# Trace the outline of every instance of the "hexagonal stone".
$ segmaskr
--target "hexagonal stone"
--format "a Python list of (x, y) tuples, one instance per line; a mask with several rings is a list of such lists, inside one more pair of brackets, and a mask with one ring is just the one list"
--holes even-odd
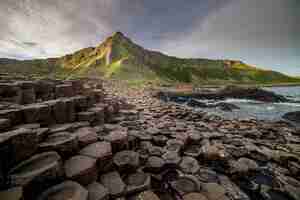
[(71, 98), (62, 98), (61, 100), (65, 105), (65, 110), (66, 122), (74, 122), (76, 118), (75, 109), (75, 100)]
[(253, 160), (246, 158), (241, 158), (236, 161), (231, 162), (231, 173), (237, 173), (241, 175), (245, 175), (250, 171), (254, 171), (258, 169), (258, 164)]
[(91, 107), (88, 111), (92, 112), (96, 115), (95, 116), (93, 123), (95, 124), (102, 125), (104, 124), (105, 115), (105, 112), (103, 107), (94, 107), (92, 109)]
[(89, 194), (88, 196), (88, 200), (109, 200), (109, 190), (106, 188), (101, 184), (97, 182), (94, 182), (92, 183), (87, 186), (87, 189)]
[(105, 172), (112, 169), (113, 165), (112, 156), (112, 151), (111, 144), (108, 142), (96, 142), (98, 143), (91, 144), (87, 146), (78, 153), (81, 155), (88, 156), (97, 159), (97, 163), (98, 169), (100, 172)]
[(184, 151), (184, 155), (187, 156), (193, 157), (196, 158), (200, 156), (202, 151), (201, 152), (201, 147), (198, 145), (189, 145)]
[(51, 111), (49, 106), (48, 105), (38, 104), (31, 104), (22, 107), (22, 111), (24, 118), (24, 122), (27, 123), (34, 123), (38, 122), (47, 123), (51, 118)]
[(163, 169), (164, 165), (165, 167), (165, 162), (162, 158), (154, 156), (150, 156), (152, 157), (149, 157), (145, 167), (146, 167), (146, 170), (153, 173), (160, 173)]
[(122, 196), (124, 194), (126, 187), (126, 186), (122, 180), (118, 172), (114, 171), (115, 172), (110, 172), (102, 175), (100, 178), (102, 184), (108, 189), (110, 194), (113, 198)]
[(67, 121), (67, 115), (66, 106), (66, 102), (62, 101), (62, 99), (55, 99), (57, 100), (53, 100), (45, 102), (43, 103), (49, 106), (52, 112), (52, 117), (55, 122), (56, 120), (56, 123), (66, 123)]
[(0, 118), (2, 118), (9, 119), (11, 123), (11, 125), (16, 125), (22, 123), (23, 119), (23, 117), (21, 109), (7, 109), (3, 110), (0, 110)]
[(113, 159), (114, 163), (117, 167), (119, 171), (124, 172), (132, 171), (136, 170), (139, 166), (140, 164), (139, 159), (139, 155), (137, 152), (131, 151), (122, 151), (117, 153), (116, 153)]
[(81, 128), (75, 131), (74, 134), (78, 137), (79, 145), (80, 147), (84, 147), (90, 144), (96, 143), (98, 139), (98, 134), (97, 136), (96, 130), (90, 127), (84, 127), (86, 128)]
[(46, 140), (39, 144), (39, 147), (40, 151), (57, 151), (61, 156), (65, 158), (75, 154), (79, 149), (78, 140), (77, 136), (68, 132), (59, 132), (61, 133), (56, 133), (49, 136), (48, 137)]
[(198, 172), (200, 168), (200, 167), (197, 160), (191, 157), (183, 157), (181, 161), (179, 167), (180, 165), (181, 170), (185, 173), (190, 174), (194, 174)]
[(207, 184), (203, 184), (202, 187), (203, 194), (210, 200), (214, 200), (227, 199), (225, 195), (226, 194), (226, 190), (220, 185), (216, 183), (205, 183)]
[(138, 195), (138, 200), (160, 200), (160, 199), (154, 192), (150, 191), (146, 191), (141, 193)]
[(112, 146), (113, 153), (119, 152), (120, 151), (125, 150), (128, 145), (128, 137), (127, 130), (125, 129), (118, 129), (120, 130), (116, 130), (109, 133), (109, 135), (105, 136), (104, 135), (104, 140), (110, 142)]
[(154, 144), (162, 147), (165, 146), (168, 140), (168, 138), (166, 136), (162, 135), (157, 135), (153, 136), (152, 140)]
[(89, 111), (84, 111), (86, 112), (81, 112), (77, 113), (77, 117), (78, 121), (85, 121), (92, 122), (96, 119), (96, 115), (95, 112)]
[(44, 192), (39, 196), (38, 200), (50, 200), (48, 199), (55, 200), (61, 200), (65, 199), (80, 200), (88, 200), (88, 191), (79, 184), (75, 182), (71, 181), (66, 181), (58, 185), (54, 186), (50, 188)]
[(9, 171), (9, 178), (12, 185), (17, 186), (25, 186), (29, 184), (36, 186), (44, 182), (50, 182), (62, 177), (63, 173), (61, 157), (55, 152), (46, 152), (44, 153), (38, 154), (34, 156), (29, 159), (22, 162), (15, 167)]
[(55, 96), (56, 98), (65, 97), (70, 97), (74, 96), (75, 92), (74, 94), (73, 88), (71, 84), (63, 84), (59, 85), (56, 85), (55, 90)]
[(181, 176), (175, 181), (174, 181), (171, 183), (174, 188), (182, 195), (183, 195), (194, 192), (199, 192), (200, 190), (200, 183), (196, 177), (191, 175), (184, 175), (186, 176)]
[(136, 172), (138, 173), (130, 174), (128, 175), (125, 180), (126, 186), (127, 184), (126, 190), (127, 195), (128, 195), (150, 189), (151, 187), (151, 179), (150, 175), (142, 172)]
[(0, 168), (4, 169), (5, 171), (12, 167), (15, 164), (24, 160), (25, 159), (29, 158), (37, 149), (38, 145), (38, 139), (37, 134), (33, 131), (29, 129), (25, 129), (21, 128), (23, 129), (18, 129), (16, 130), (3, 133), (0, 134), (0, 158), (6, 161), (0, 163)]
[(177, 152), (169, 151), (171, 152), (165, 152), (167, 153), (163, 154), (162, 158), (164, 159), (167, 166), (173, 166), (175, 167), (180, 163), (181, 159), (181, 158)]
[(183, 148), (184, 147), (184, 143), (180, 140), (172, 139), (170, 140), (168, 140), (167, 143), (166, 148), (165, 146), (166, 150), (167, 151), (171, 151), (179, 153)]
[(183, 200), (208, 200), (206, 196), (200, 193), (190, 193), (188, 194), (187, 194), (183, 196)]
[(91, 183), (96, 181), (98, 176), (98, 172), (96, 162), (97, 160), (93, 158), (85, 156), (78, 155), (73, 157), (66, 161), (64, 166), (66, 177), (79, 183), (83, 185), (87, 185)]

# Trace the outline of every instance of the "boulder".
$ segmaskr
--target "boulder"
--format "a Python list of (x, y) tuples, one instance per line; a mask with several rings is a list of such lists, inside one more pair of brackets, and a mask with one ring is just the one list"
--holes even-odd
[(138, 168), (140, 164), (139, 159), (139, 155), (137, 152), (131, 151), (125, 151), (127, 150), (116, 153), (114, 157), (113, 158), (114, 163), (116, 166), (119, 172), (126, 172), (126, 173), (130, 171), (134, 171)]
[(62, 200), (68, 198), (66, 199), (79, 200), (88, 200), (88, 191), (79, 184), (75, 182), (71, 181), (66, 181), (58, 185), (52, 187), (47, 190), (41, 194), (38, 198), (38, 200), (50, 200), (48, 199), (55, 200)]
[(88, 200), (109, 200), (109, 190), (106, 188), (101, 184), (97, 182), (93, 182), (95, 183), (92, 183), (87, 186), (88, 194), (89, 194), (88, 196)]
[(97, 160), (93, 158), (85, 156), (78, 155), (78, 156), (71, 157), (70, 159), (65, 162), (64, 166), (66, 177), (83, 185), (87, 185), (92, 183), (96, 181), (98, 176), (98, 172), (96, 162)]
[(39, 144), (39, 147), (40, 151), (55, 151), (59, 153), (62, 157), (66, 158), (75, 154), (76, 154), (79, 149), (77, 136), (68, 132), (58, 132), (60, 133), (56, 133), (49, 136), (48, 137), (46, 140)]
[(125, 193), (126, 186), (121, 178), (119, 173), (115, 171), (114, 172), (110, 172), (102, 175), (100, 178), (101, 183), (109, 190), (110, 195), (114, 198), (119, 197), (124, 195)]

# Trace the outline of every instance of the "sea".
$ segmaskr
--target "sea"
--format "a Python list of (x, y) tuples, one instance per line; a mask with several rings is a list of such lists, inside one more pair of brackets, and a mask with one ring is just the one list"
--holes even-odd
[[(258, 101), (243, 99), (228, 99), (220, 101), (214, 101), (216, 100), (211, 101), (207, 100), (206, 103), (211, 103), (213, 104), (223, 102), (229, 103), (237, 105), (241, 109), (230, 112), (223, 111), (218, 108), (210, 108), (204, 109), (210, 113), (221, 116), (227, 119), (246, 119), (253, 118), (261, 120), (272, 121), (277, 121), (282, 120), (282, 116), (287, 112), (300, 111), (300, 86), (285, 86), (283, 87), (267, 87), (263, 89), (271, 91), (281, 95), (283, 95), (290, 99), (294, 100), (299, 102), (291, 103), (267, 103)], [(203, 110), (203, 108), (200, 109)]]

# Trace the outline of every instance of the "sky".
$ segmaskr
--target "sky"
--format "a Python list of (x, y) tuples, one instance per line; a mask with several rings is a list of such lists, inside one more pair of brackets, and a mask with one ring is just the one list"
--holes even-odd
[(135, 42), (148, 49), (156, 50), (171, 55), (180, 57), (242, 60), (246, 63), (267, 69), (271, 69), (292, 75), (300, 76), (300, 0), (150, 0), (24, 0), (0, 0), (0, 57), (23, 59), (58, 57), (86, 47), (99, 45), (104, 39), (116, 31), (121, 31)]

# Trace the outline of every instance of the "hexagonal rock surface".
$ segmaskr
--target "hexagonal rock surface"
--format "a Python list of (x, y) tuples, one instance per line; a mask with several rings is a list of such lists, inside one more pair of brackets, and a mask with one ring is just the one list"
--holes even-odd
[(128, 137), (127, 130), (121, 129), (120, 130), (116, 130), (109, 133), (109, 135), (105, 136), (104, 139), (106, 141), (111, 142), (113, 153), (119, 152), (120, 151), (125, 150), (128, 145)]
[(22, 106), (22, 111), (24, 118), (24, 122), (27, 123), (43, 122), (46, 122), (51, 119), (51, 111), (49, 106), (48, 105), (38, 104), (31, 104), (23, 107)]
[(151, 188), (151, 179), (150, 175), (142, 172), (136, 172), (138, 173), (131, 174), (126, 177), (125, 182), (127, 186), (126, 189), (126, 195), (144, 191), (145, 190), (147, 190)]
[(87, 200), (88, 198), (88, 191), (79, 184), (75, 182), (71, 181), (66, 181), (58, 185), (52, 187), (47, 190), (41, 194), (37, 200), (50, 200), (48, 199), (55, 200), (62, 200), (66, 199), (79, 200)]
[(109, 190), (106, 188), (101, 184), (97, 182), (94, 182), (92, 183), (87, 186), (87, 189), (89, 194), (88, 196), (88, 200), (109, 200)]
[(55, 152), (46, 152), (44, 153), (38, 154), (34, 156), (29, 159), (22, 162), (18, 165), (9, 171), (9, 179), (11, 180), (11, 184), (15, 186), (24, 186), (28, 184), (29, 182), (36, 181), (37, 183), (35, 184), (38, 184), (49, 181), (52, 181), (62, 176), (63, 174), (62, 161), (60, 156)]
[(162, 158), (154, 156), (150, 156), (152, 157), (149, 157), (145, 167), (146, 167), (146, 170), (150, 172), (157, 173), (161, 172), (165, 164), (165, 162)]
[(167, 143), (166, 148), (165, 146), (166, 150), (167, 151), (171, 151), (179, 153), (183, 148), (184, 147), (184, 143), (182, 141), (174, 139), (170, 139), (172, 140), (168, 140)]
[(131, 151), (123, 151), (116, 153), (114, 157), (113, 158), (114, 164), (117, 166), (118, 170), (122, 172), (127, 171), (132, 171), (138, 168), (140, 163), (139, 160), (139, 155), (137, 152)]
[(176, 166), (180, 163), (181, 159), (181, 158), (177, 152), (175, 152), (169, 151), (171, 152), (167, 152), (162, 155), (162, 157), (165, 161), (166, 165), (171, 166)]
[(200, 167), (197, 160), (191, 157), (183, 157), (180, 163), (180, 165), (179, 165), (182, 171), (188, 174), (194, 174), (198, 172), (200, 168)]
[(210, 200), (214, 200), (227, 199), (225, 195), (226, 194), (226, 190), (220, 185), (216, 183), (205, 183), (207, 184), (203, 184), (202, 187), (203, 194)]
[(150, 191), (147, 191), (140, 193), (138, 196), (137, 200), (160, 200), (160, 199), (154, 192)]
[(81, 155), (88, 156), (97, 159), (97, 163), (98, 169), (100, 172), (106, 172), (107, 170), (111, 170), (112, 166), (113, 166), (112, 157), (112, 151), (111, 144), (108, 142), (97, 142), (93, 144), (91, 144), (87, 146), (78, 153)]
[(126, 185), (125, 185), (118, 172), (114, 171), (115, 172), (110, 172), (102, 175), (100, 178), (101, 182), (104, 186), (104, 187), (108, 188), (109, 192), (112, 197), (118, 197), (123, 195), (124, 194)]
[(2, 133), (0, 135), (0, 155), (1, 159), (6, 161), (2, 163), (0, 163), (2, 169), (7, 170), (13, 166), (14, 164), (22, 161), (25, 159), (29, 158), (37, 149), (38, 145), (38, 141), (37, 134), (33, 131), (29, 129), (25, 129), (21, 128), (23, 129), (18, 129), (13, 131)]
[(95, 112), (89, 111), (84, 111), (86, 112), (81, 112), (77, 113), (77, 117), (78, 121), (87, 121), (92, 122), (96, 119), (96, 115)]
[(207, 197), (200, 193), (190, 193), (188, 194), (187, 194), (183, 196), (183, 200), (208, 200)]
[(93, 112), (95, 116), (94, 121), (92, 121), (96, 124), (102, 124), (100, 125), (104, 124), (105, 113), (103, 112), (105, 112), (103, 107), (94, 107), (92, 108), (91, 108), (87, 111)]
[(86, 128), (81, 128), (77, 130), (74, 134), (78, 137), (79, 145), (80, 147), (84, 147), (90, 144), (97, 142), (98, 138), (96, 131), (96, 130), (90, 127), (84, 127)]
[(172, 182), (172, 186), (182, 195), (183, 195), (194, 192), (199, 192), (200, 190), (200, 183), (196, 177), (191, 175), (186, 175), (184, 176), (180, 176), (176, 181)]
[(75, 153), (79, 150), (78, 141), (78, 140), (77, 136), (68, 132), (59, 132), (61, 133), (56, 133), (49, 136), (44, 142), (39, 144), (39, 149), (42, 151), (57, 151), (61, 156), (66, 157), (70, 156)]
[(79, 183), (83, 185), (87, 185), (91, 183), (96, 181), (98, 176), (98, 172), (96, 163), (96, 159), (90, 157), (78, 155), (73, 157), (66, 161), (64, 166), (66, 177)]

